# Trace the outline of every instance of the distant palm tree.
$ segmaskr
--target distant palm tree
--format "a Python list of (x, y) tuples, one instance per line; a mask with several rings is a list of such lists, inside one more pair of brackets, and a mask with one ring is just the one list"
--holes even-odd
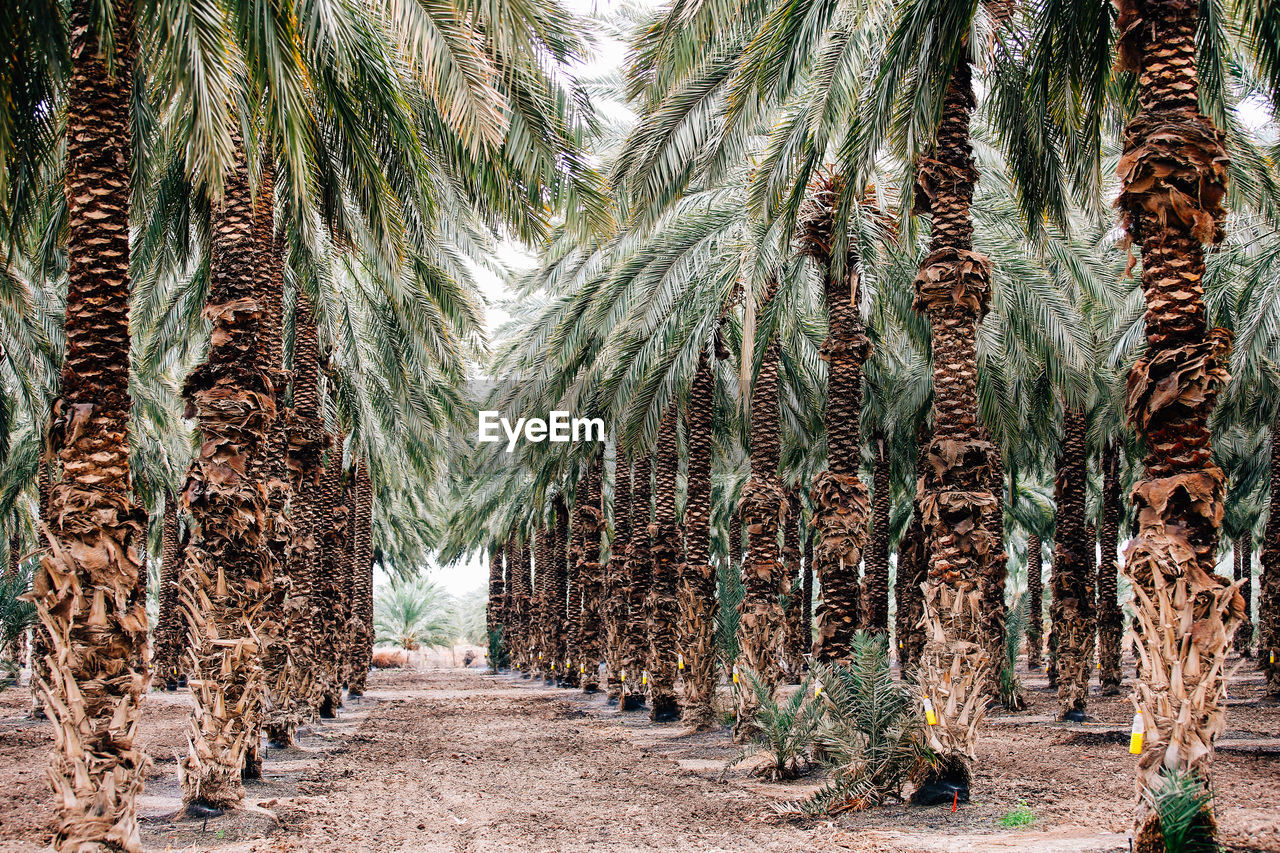
[(416, 651), (424, 647), (431, 648), (451, 645), (459, 637), (456, 602), (437, 583), (423, 579), (397, 580), (376, 596), (374, 604), (374, 625), (376, 642), (398, 646), (408, 651)]

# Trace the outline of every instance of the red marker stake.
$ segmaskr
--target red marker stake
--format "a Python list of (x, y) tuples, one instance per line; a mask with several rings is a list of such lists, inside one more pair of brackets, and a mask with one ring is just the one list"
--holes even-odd
[(953, 793), (953, 803), (952, 814), (956, 813), (958, 804), (958, 791)]

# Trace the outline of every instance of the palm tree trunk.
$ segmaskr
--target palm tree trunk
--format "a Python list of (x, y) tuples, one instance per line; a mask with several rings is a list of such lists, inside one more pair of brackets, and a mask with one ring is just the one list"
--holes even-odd
[[(46, 719), (44, 707), (44, 696), (41, 683), (50, 683), (49, 664), (51, 652), (48, 633), (40, 622), (31, 629), (28, 654), (31, 673), (30, 686), (32, 696), (31, 719), (40, 720)], [(39, 519), (45, 527), (50, 527), (52, 520), (50, 514), (53, 483), (53, 467), (55, 463), (42, 452), (38, 464), (37, 482)], [(42, 547), (47, 537), (43, 531), (37, 536), (37, 543)]]
[(271, 511), (266, 495), (277, 409), (271, 366), (262, 362), (259, 339), (264, 333), (264, 309), (255, 288), (257, 266), (267, 261), (255, 236), (254, 218), (243, 148), (238, 147), (237, 165), (228, 178), (222, 208), (214, 214), (209, 296), (206, 312), (213, 324), (208, 357), (186, 380), (183, 393), (197, 418), (204, 441), (188, 475), (182, 502), (192, 521), (192, 536), (185, 553), (183, 602), (191, 632), (194, 666), (190, 681), (194, 704), (189, 736), (192, 749), (183, 766), (184, 803), (222, 809), (237, 807), (244, 797), (240, 777), (247, 751), (255, 745), (266, 686), (261, 657), (282, 629), (279, 611), (271, 607), (276, 569), (269, 546)]
[(624, 582), (627, 608), (621, 665), (624, 684), (621, 710), (636, 710), (644, 706), (649, 645), (646, 635), (647, 622), (645, 605), (653, 574), (651, 547), (652, 543), (652, 481), (653, 459), (650, 453), (644, 456), (636, 463), (632, 488), (632, 528), (627, 557), (627, 576)]
[[(778, 351), (776, 343), (770, 342), (765, 349), (760, 368), (751, 389), (751, 476), (743, 490), (738, 508), (748, 535), (748, 555), (742, 567), (743, 598), (739, 608), (738, 641), (740, 662), (767, 685), (775, 687), (778, 681), (783, 622), (779, 596), (784, 578), (778, 539), (779, 527), (788, 523), (787, 497), (777, 473), (780, 454), (780, 428), (778, 398)], [(734, 735), (745, 738), (749, 730), (754, 703), (752, 691), (740, 688), (737, 692), (737, 718)]]
[(822, 346), (822, 357), (827, 363), (827, 406), (823, 417), (827, 436), (828, 468), (816, 476), (812, 487), (813, 523), (818, 539), (813, 552), (821, 599), (817, 611), (818, 635), (815, 656), (822, 661), (846, 661), (851, 653), (851, 641), (862, 615), (858, 571), (866, 541), (870, 505), (868, 489), (858, 476), (861, 447), (862, 370), (870, 349), (859, 309), (859, 280), (852, 252), (844, 260), (842, 275), (837, 274), (832, 253), (835, 243), (835, 206), (844, 184), (843, 176), (833, 175), (820, 180), (812, 189), (801, 238), (802, 248), (823, 270), (825, 300), (828, 316), (828, 334)]
[(865, 555), (862, 627), (869, 632), (884, 633), (888, 630), (889, 546), (890, 533), (889, 529), (891, 505), (890, 494), (890, 463), (885, 436), (877, 435), (872, 438), (871, 445), (874, 459), (873, 468), (872, 510), (870, 536)]
[(566, 630), (568, 619), (568, 577), (567, 570), (568, 548), (568, 508), (562, 495), (557, 495), (553, 500), (553, 523), (550, 539), (550, 553), (552, 565), (549, 575), (550, 584), (548, 588), (549, 600), (547, 611), (553, 679), (562, 686), (566, 677), (567, 663)]
[(1043, 630), (1044, 619), (1043, 606), (1043, 544), (1041, 538), (1034, 534), (1029, 534), (1027, 541), (1027, 584), (1028, 606), (1027, 649), (1027, 669), (1037, 669), (1043, 664)]
[(1234, 637), (1234, 647), (1238, 654), (1245, 658), (1252, 657), (1253, 626), (1252, 621), (1252, 535), (1247, 533), (1236, 538), (1233, 544), (1234, 572), (1234, 580), (1240, 583), (1239, 589), (1245, 605), (1244, 617)]
[(918, 664), (924, 643), (924, 635), (921, 623), (923, 612), (923, 600), (922, 585), (927, 581), (928, 559), (925, 550), (925, 534), (919, 513), (915, 513), (899, 548), (897, 574), (894, 590), (896, 606), (895, 624), (899, 653), (899, 663), (904, 678)]
[(937, 712), (938, 725), (928, 726), (930, 746), (939, 754), (939, 778), (957, 787), (957, 796), (967, 796), (979, 724), (985, 712), (993, 663), (988, 654), (984, 609), (990, 561), (998, 558), (1002, 521), (998, 516), (997, 452), (978, 416), (976, 350), (978, 328), (990, 295), (990, 260), (972, 249), (971, 201), (978, 176), (971, 153), (969, 122), (975, 104), (969, 63), (963, 59), (955, 67), (945, 97), (935, 148), (919, 165), (917, 197), (932, 213), (931, 246), (916, 279), (916, 309), (928, 313), (932, 326), (935, 429), (920, 470), (920, 499), (930, 563), (924, 601), (927, 641), (916, 673), (923, 691)]
[(146, 757), (134, 744), (141, 703), (149, 682), (144, 554), (146, 518), (131, 498), (129, 479), (128, 311), (130, 288), (129, 273), (130, 105), (134, 55), (133, 10), (129, 0), (114, 3), (114, 56), (104, 57), (95, 38), (99, 8), (86, 0), (73, 0), (70, 7), (71, 69), (66, 105), (68, 268), (65, 363), (46, 438), (62, 464), (63, 478), (52, 490), (46, 524), (53, 548), (41, 557), (31, 592), (43, 629), (35, 633), (48, 644), (43, 665), (33, 669), (48, 714), (59, 731), (51, 757), (50, 778), (60, 794), (58, 825), (50, 846), (62, 850), (139, 850), (135, 803), (144, 781)]
[[(1226, 478), (1213, 462), (1209, 418), (1217, 393), (1226, 380), (1230, 334), (1208, 329), (1203, 295), (1204, 243), (1221, 240), (1228, 161), (1223, 135), (1198, 109), (1196, 46), (1199, 6), (1186, 0), (1123, 0), (1119, 20), (1121, 66), (1137, 73), (1138, 110), (1126, 129), (1119, 171), (1124, 226), (1130, 239), (1141, 247), (1142, 284), (1146, 301), (1147, 353), (1135, 363), (1128, 377), (1126, 414), (1146, 446), (1145, 473), (1131, 496), (1140, 528), (1126, 555), (1124, 571), (1133, 583), (1143, 662), (1137, 693), (1146, 728), (1145, 748), (1138, 762), (1137, 853), (1164, 850), (1159, 820), (1148, 799), (1169, 771), (1188, 772), (1208, 785), (1214, 742), (1224, 729), (1225, 660), (1232, 635), (1243, 619), (1244, 601), (1230, 583), (1214, 574)], [(1214, 831), (1212, 814), (1204, 812), (1203, 828)]]
[(692, 731), (707, 730), (715, 725), (714, 698), (717, 681), (716, 630), (718, 604), (715, 572), (710, 559), (711, 531), (711, 477), (715, 380), (711, 362), (705, 351), (701, 356), (690, 391), (687, 415), (688, 470), (684, 529), (686, 546), (686, 558), (680, 576), (679, 600), (680, 614), (680, 653), (683, 658), (682, 720)]
[(368, 462), (357, 458), (354, 485), (351, 586), (351, 616), (347, 634), (350, 641), (346, 651), (346, 679), (349, 697), (359, 697), (364, 694), (367, 676), (371, 665), (374, 638), (373, 617), (373, 557), (372, 534), (373, 489)]
[[(270, 440), (267, 487), (270, 524), (268, 539), (276, 585), (274, 599), (283, 617), (284, 629), (263, 657), (267, 686), (267, 708), (263, 728), (273, 747), (293, 746), (296, 728), (314, 715), (315, 682), (314, 589), (316, 580), (313, 561), (306, 555), (298, 526), (305, 512), (300, 498), (294, 496), (287, 456), (290, 448), (291, 412), (277, 418)], [(283, 370), (283, 271), (282, 246), (274, 234), (274, 161), (269, 155), (264, 161), (255, 208), (255, 236), (265, 261), (258, 266), (257, 295), (264, 310), (263, 331), (258, 340), (259, 358), (268, 367), (274, 387), (283, 388), (289, 378)]]
[(655, 520), (651, 549), (652, 575), (646, 603), (649, 643), (648, 665), (651, 703), (650, 718), (654, 723), (678, 720), (681, 714), (676, 692), (678, 665), (677, 623), (679, 616), (677, 585), (683, 559), (683, 541), (677, 520), (676, 507), (679, 454), (676, 423), (677, 407), (672, 403), (663, 419), (659, 431), (656, 461)]
[(1122, 679), (1121, 660), (1121, 645), (1123, 630), (1123, 614), (1119, 605), (1117, 588), (1119, 567), (1117, 556), (1121, 513), (1120, 463), (1119, 446), (1112, 440), (1103, 451), (1103, 484), (1100, 541), (1101, 558), (1098, 565), (1097, 586), (1098, 660), (1101, 691), (1103, 695), (1118, 695)]
[(1056, 513), (1055, 554), (1051, 608), (1051, 617), (1057, 638), (1057, 652), (1059, 719), (1084, 721), (1093, 656), (1093, 640), (1095, 633), (1093, 538), (1087, 534), (1085, 501), (1087, 485), (1086, 417), (1082, 408), (1068, 406), (1064, 413), (1063, 441), (1058, 462), (1055, 490)]
[(532, 659), (530, 633), (532, 602), (532, 578), (531, 565), (532, 555), (527, 539), (521, 538), (517, 547), (514, 532), (508, 540), (508, 554), (515, 554), (514, 574), (512, 579), (510, 605), (512, 632), (511, 656), (514, 662), (524, 678), (530, 677)]
[(632, 504), (632, 478), (631, 467), (620, 448), (616, 457), (612, 508), (613, 532), (610, 542), (609, 557), (605, 567), (604, 616), (607, 681), (607, 702), (612, 703), (622, 701), (625, 686), (622, 679), (623, 661), (626, 656), (627, 630), (629, 603), (627, 592), (628, 577), (627, 556), (630, 548)]
[(504, 639), (506, 635), (504, 621), (505, 585), (504, 576), (503, 549), (501, 543), (493, 543), (489, 557), (488, 600), (486, 610), (486, 630), (488, 641), (488, 660), (491, 670), (496, 673), (502, 666), (505, 652)]
[(579, 565), (585, 545), (582, 527), (576, 521), (577, 507), (585, 498), (585, 481), (579, 481), (574, 509), (568, 528), (567, 564), (566, 569), (567, 608), (564, 626), (564, 687), (580, 688), (583, 665), (580, 658), (580, 639), (583, 601)]
[(1260, 561), (1261, 571), (1259, 581), (1259, 629), (1258, 662), (1266, 677), (1266, 692), (1269, 697), (1280, 698), (1280, 497), (1280, 446), (1280, 407), (1278, 407), (1271, 437), (1270, 487), (1270, 509), (1264, 532)]
[(801, 623), (799, 637), (803, 644), (802, 654), (809, 657), (812, 653), (813, 639), (813, 595), (814, 591), (813, 552), (814, 532), (807, 517), (801, 524), (802, 555), (801, 600)]
[(154, 677), (162, 681), (168, 690), (177, 690), (180, 676), (185, 680), (183, 657), (186, 644), (186, 632), (179, 599), (179, 579), (181, 554), (178, 525), (177, 498), (166, 492), (162, 520), (161, 543), (161, 573), (158, 599), (159, 609), (153, 640), (152, 671)]
[(575, 524), (582, 532), (582, 550), (578, 561), (582, 606), (577, 659), (582, 691), (587, 694), (599, 692), (599, 668), (603, 653), (602, 621), (604, 612), (604, 575), (601, 560), (601, 535), (604, 529), (602, 498), (603, 456), (598, 453), (593, 455), (587, 469), (585, 497), (577, 502)]
[(790, 683), (799, 684), (806, 666), (807, 642), (803, 632), (807, 607), (803, 595), (802, 558), (800, 545), (799, 522), (803, 508), (798, 491), (794, 488), (787, 488), (787, 496), (789, 521), (784, 527), (782, 552), (784, 563), (782, 597), (785, 602), (784, 615), (784, 634), (782, 644), (782, 662)]
[[(345, 544), (349, 538), (350, 514), (343, 498), (343, 435), (326, 436), (322, 446), (327, 445), (327, 457), (322, 464), (316, 515), (312, 528), (317, 550), (318, 589), (319, 599), (315, 615), (315, 635), (317, 639), (316, 664), (317, 679), (315, 700), (322, 718), (333, 718), (342, 705), (343, 657), (342, 639), (350, 613), (350, 585), (345, 556)], [(299, 421), (299, 430), (303, 429), (304, 423)], [(318, 448), (303, 449), (312, 452)]]

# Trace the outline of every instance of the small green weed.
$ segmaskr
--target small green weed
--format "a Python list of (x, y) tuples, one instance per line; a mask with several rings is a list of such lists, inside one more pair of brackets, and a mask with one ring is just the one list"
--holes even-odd
[(1020, 801), (1016, 807), (995, 821), (996, 825), (1006, 828), (1019, 828), (1029, 826), (1035, 822), (1035, 816), (1033, 812), (1025, 801)]

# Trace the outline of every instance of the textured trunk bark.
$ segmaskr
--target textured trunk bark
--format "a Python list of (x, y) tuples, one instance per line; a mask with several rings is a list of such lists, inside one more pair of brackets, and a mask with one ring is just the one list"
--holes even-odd
[(632, 507), (632, 476), (631, 467), (624, 453), (619, 449), (616, 460), (612, 509), (613, 529), (608, 560), (606, 564), (604, 599), (605, 603), (604, 619), (607, 672), (607, 698), (610, 703), (621, 701), (624, 685), (622, 679), (623, 661), (626, 656), (627, 628), (629, 608), (627, 555), (630, 547)]
[[(48, 665), (51, 653), (48, 634), (41, 622), (34, 626), (30, 633), (29, 664), (32, 673), (30, 683), (32, 698), (31, 718), (39, 720), (46, 719), (44, 707), (44, 694), (40, 684), (51, 684)], [(40, 521), (47, 526), (51, 526), (52, 520), (50, 515), (54, 460), (47, 458), (42, 452), (38, 467), (37, 483)], [(45, 545), (44, 533), (37, 539), (43, 556)]]
[(865, 554), (862, 628), (873, 633), (885, 633), (888, 629), (889, 560), (890, 518), (891, 505), (890, 494), (890, 463), (885, 436), (878, 435), (872, 437), (871, 446), (874, 458), (871, 525), (869, 542)]
[[(748, 553), (741, 572), (744, 594), (740, 605), (737, 634), (740, 664), (754, 672), (763, 684), (774, 687), (779, 680), (783, 617), (779, 601), (784, 575), (778, 538), (780, 527), (789, 523), (786, 495), (777, 473), (780, 454), (780, 430), (778, 396), (778, 352), (776, 342), (766, 346), (759, 371), (751, 388), (751, 477), (744, 486), (739, 508), (748, 537)], [(751, 731), (754, 708), (754, 693), (742, 684), (736, 693), (737, 715), (734, 735), (744, 739)]]
[(567, 563), (568, 541), (568, 510), (562, 495), (558, 495), (553, 500), (553, 523), (550, 540), (550, 555), (552, 562), (549, 578), (548, 620), (550, 631), (550, 653), (553, 679), (562, 685), (566, 679), (567, 659), (566, 647), (568, 614), (568, 584)]
[(922, 585), (927, 581), (928, 561), (925, 549), (925, 533), (919, 516), (916, 512), (909, 526), (899, 549), (899, 558), (894, 592), (896, 601), (895, 628), (898, 640), (899, 662), (904, 678), (909, 677), (908, 673), (918, 664), (924, 643), (924, 635), (921, 621), (923, 616), (923, 598)]
[(486, 630), (488, 641), (488, 661), (493, 673), (503, 668), (505, 656), (505, 587), (503, 553), (503, 546), (499, 543), (495, 543), (490, 547), (489, 564), (488, 597), (486, 611)]
[(651, 704), (650, 719), (655, 722), (667, 722), (680, 719), (681, 713), (676, 692), (678, 665), (677, 625), (679, 614), (677, 587), (683, 561), (683, 543), (678, 524), (676, 510), (679, 452), (676, 427), (677, 407), (672, 403), (664, 417), (659, 431), (656, 460), (655, 519), (652, 546), (652, 577), (646, 602), (649, 642), (648, 664)]
[(1028, 609), (1027, 646), (1027, 667), (1033, 670), (1039, 668), (1043, 664), (1044, 624), (1043, 589), (1043, 544), (1039, 536), (1030, 533), (1027, 542), (1027, 575)]
[(372, 658), (374, 634), (373, 623), (373, 562), (372, 529), (373, 489), (368, 463), (357, 459), (354, 488), (351, 585), (351, 615), (347, 633), (349, 645), (346, 650), (346, 680), (349, 696), (358, 697), (363, 695)]
[(799, 521), (802, 511), (800, 495), (795, 488), (787, 488), (788, 521), (783, 530), (783, 549), (784, 571), (782, 597), (785, 602), (784, 619), (784, 635), (782, 643), (782, 661), (790, 684), (800, 684), (806, 665), (806, 655), (808, 651), (808, 642), (803, 634), (806, 610), (803, 594), (802, 560), (799, 531)]
[(190, 680), (194, 705), (189, 734), (191, 751), (182, 766), (185, 803), (223, 809), (239, 806), (244, 794), (240, 779), (248, 751), (254, 749), (262, 719), (266, 686), (262, 655), (284, 630), (280, 609), (270, 606), (275, 592), (275, 561), (270, 548), (273, 526), (268, 494), (271, 449), (277, 416), (274, 369), (263, 360), (260, 339), (265, 333), (265, 310), (255, 283), (258, 266), (266, 262), (257, 237), (244, 150), (238, 147), (236, 166), (226, 183), (225, 198), (213, 217), (209, 293), (205, 314), (212, 321), (209, 354), (185, 381), (184, 395), (199, 424), (203, 442), (188, 474), (181, 501), (192, 521), (192, 536), (185, 553), (183, 603), (191, 633), (194, 664)]
[(601, 559), (601, 535), (604, 529), (604, 516), (602, 502), (603, 454), (595, 454), (588, 465), (584, 496), (577, 502), (575, 524), (582, 532), (582, 552), (576, 556), (582, 597), (582, 607), (577, 660), (582, 691), (587, 694), (599, 692), (599, 671), (603, 653), (604, 575)]
[[(991, 483), (996, 505), (988, 514), (988, 529), (992, 537), (992, 544), (983, 573), (983, 606), (981, 612), (983, 637), (989, 660), (999, 662), (1004, 660), (1005, 650), (1007, 607), (1005, 599), (1008, 554), (1005, 550), (1003, 535), (1005, 470), (999, 448), (993, 445), (990, 458), (992, 465)], [(1021, 698), (1014, 697), (1012, 706), (1006, 698), (1006, 710), (1022, 711), (1026, 702)], [(991, 678), (987, 685), (993, 698), (999, 698), (998, 678)]]
[[(297, 726), (315, 716), (315, 683), (314, 588), (316, 579), (313, 561), (303, 554), (296, 525), (304, 513), (300, 500), (293, 493), (289, 464), (291, 413), (277, 418), (270, 439), (267, 487), (270, 527), (268, 542), (274, 562), (273, 573), (276, 578), (275, 602), (284, 616), (284, 631), (264, 656), (268, 705), (263, 728), (273, 746), (292, 746)], [(289, 379), (283, 368), (283, 247), (274, 234), (274, 162), (267, 156), (263, 166), (255, 208), (255, 237), (263, 256), (257, 270), (256, 290), (263, 309), (263, 333), (258, 337), (259, 357), (271, 375), (273, 387), (283, 388)]]
[(680, 579), (680, 652), (683, 658), (682, 720), (692, 730), (707, 730), (716, 724), (713, 702), (717, 681), (716, 628), (718, 605), (715, 572), (710, 560), (711, 528), (711, 474), (713, 439), (714, 376), (711, 361), (704, 351), (691, 387), (687, 415), (688, 461), (685, 521), (686, 560)]
[(1246, 658), (1252, 657), (1253, 626), (1252, 621), (1252, 537), (1248, 533), (1236, 538), (1233, 544), (1233, 570), (1234, 580), (1240, 583), (1239, 590), (1245, 604), (1244, 617), (1234, 637), (1234, 646), (1237, 653)]
[[(583, 666), (579, 649), (582, 613), (582, 595), (579, 562), (584, 549), (583, 530), (572, 517), (568, 526), (566, 580), (567, 604), (564, 628), (565, 668), (562, 686), (573, 688), (580, 687)], [(577, 513), (576, 506), (585, 497), (585, 482), (579, 482), (573, 515)]]
[(992, 560), (1000, 558), (998, 454), (978, 416), (976, 346), (979, 325), (990, 296), (990, 260), (972, 249), (971, 201), (978, 176), (971, 153), (969, 120), (975, 103), (969, 63), (961, 59), (947, 88), (935, 148), (919, 164), (917, 198), (932, 215), (930, 250), (916, 278), (915, 308), (928, 314), (932, 326), (935, 429), (919, 473), (920, 501), (930, 565), (924, 601), (927, 641), (916, 673), (923, 691), (937, 712), (938, 724), (928, 727), (929, 743), (939, 756), (938, 777), (959, 787), (967, 796), (979, 725), (987, 703), (973, 694), (989, 694), (993, 662), (987, 651), (988, 578)]
[(59, 733), (51, 755), (50, 780), (60, 793), (59, 820), (50, 847), (60, 850), (140, 850), (135, 804), (143, 783), (147, 759), (135, 743), (140, 703), (149, 683), (145, 569), (139, 557), (145, 550), (145, 515), (132, 501), (129, 482), (129, 281), (130, 105), (134, 53), (133, 10), (129, 0), (113, 3), (115, 56), (105, 57), (94, 37), (99, 9), (85, 0), (70, 3), (71, 72), (66, 105), (68, 269), (65, 358), (59, 398), (53, 404), (47, 439), (62, 466), (63, 478), (52, 490), (46, 524), (56, 547), (40, 557), (31, 593), (41, 621), (42, 664), (33, 670), (48, 713)]
[(818, 635), (815, 656), (822, 661), (845, 661), (851, 654), (851, 641), (862, 615), (858, 571), (867, 537), (870, 504), (868, 490), (858, 476), (861, 447), (862, 368), (871, 348), (861, 319), (857, 259), (851, 252), (844, 260), (843, 276), (836, 273), (832, 252), (836, 241), (834, 217), (837, 198), (843, 188), (843, 177), (835, 176), (820, 180), (812, 190), (800, 244), (823, 271), (825, 301), (828, 315), (828, 334), (822, 346), (822, 357), (827, 363), (828, 401), (824, 416), (828, 453), (828, 468), (816, 476), (812, 487), (813, 523), (818, 539), (814, 549), (815, 569), (819, 581), (821, 598), (817, 612)]
[(645, 455), (636, 463), (632, 489), (632, 528), (627, 557), (627, 576), (624, 582), (627, 613), (624, 625), (623, 656), (621, 663), (623, 685), (622, 710), (632, 710), (642, 708), (647, 687), (646, 667), (648, 654), (647, 626), (645, 603), (652, 577), (652, 455)]
[[(1125, 574), (1133, 582), (1143, 664), (1137, 694), (1146, 729), (1145, 748), (1139, 760), (1135, 848), (1140, 853), (1165, 849), (1158, 816), (1150, 806), (1150, 792), (1160, 787), (1166, 770), (1189, 771), (1208, 785), (1215, 738), (1224, 731), (1225, 661), (1232, 635), (1243, 619), (1244, 601), (1214, 570), (1223, 507), (1224, 475), (1213, 462), (1209, 416), (1218, 392), (1227, 379), (1230, 334), (1208, 329), (1202, 282), (1205, 269), (1203, 244), (1221, 240), (1228, 165), (1224, 134), (1199, 112), (1196, 50), (1199, 4), (1192, 0), (1118, 0), (1121, 66), (1137, 72), (1138, 110), (1126, 129), (1119, 167), (1123, 224), (1130, 240), (1140, 246), (1148, 351), (1134, 364), (1127, 381), (1126, 415), (1146, 446), (1145, 471), (1132, 496), (1139, 530), (1125, 557)], [(1204, 812), (1204, 829), (1214, 832), (1213, 815)]]
[(1055, 556), (1051, 608), (1051, 616), (1057, 641), (1059, 719), (1082, 721), (1086, 711), (1089, 679), (1092, 669), (1095, 630), (1093, 540), (1086, 530), (1087, 451), (1086, 446), (1087, 425), (1083, 409), (1068, 406), (1064, 414), (1064, 434), (1058, 462), (1055, 486), (1056, 517), (1055, 530)]
[(316, 516), (313, 526), (313, 536), (317, 544), (318, 596), (314, 627), (317, 640), (316, 665), (317, 679), (316, 698), (321, 718), (333, 718), (342, 704), (343, 658), (342, 640), (350, 614), (350, 581), (345, 553), (345, 544), (349, 538), (350, 515), (343, 496), (343, 435), (330, 436), (326, 434), (327, 456), (322, 465)]
[(1258, 662), (1266, 677), (1266, 694), (1274, 698), (1280, 698), (1280, 496), (1280, 455), (1280, 408), (1277, 408), (1276, 420), (1272, 427), (1270, 474), (1270, 507), (1260, 555), (1259, 604), (1259, 629)]
[(512, 631), (511, 655), (514, 664), (525, 678), (530, 677), (531, 665), (531, 647), (530, 634), (532, 599), (531, 551), (528, 542), (522, 538), (517, 542), (514, 532), (508, 542), (508, 554), (515, 554), (514, 573), (512, 577), (510, 607)]
[(1123, 632), (1123, 615), (1118, 599), (1118, 544), (1121, 513), (1120, 463), (1119, 446), (1114, 442), (1109, 442), (1103, 453), (1103, 484), (1100, 541), (1101, 558), (1098, 565), (1097, 588), (1098, 660), (1101, 691), (1103, 695), (1118, 695), (1122, 679), (1121, 660), (1121, 644)]
[(180, 539), (176, 496), (166, 493), (162, 520), (161, 547), (161, 572), (159, 596), (159, 612), (153, 638), (152, 672), (154, 677), (164, 684), (167, 690), (176, 690), (186, 679), (185, 653), (187, 634), (180, 602), (180, 577), (182, 553)]
[(803, 654), (807, 656), (812, 655), (813, 639), (813, 596), (814, 592), (813, 547), (814, 532), (807, 518), (801, 525), (802, 556), (801, 599), (802, 604), (800, 638), (803, 643)]

